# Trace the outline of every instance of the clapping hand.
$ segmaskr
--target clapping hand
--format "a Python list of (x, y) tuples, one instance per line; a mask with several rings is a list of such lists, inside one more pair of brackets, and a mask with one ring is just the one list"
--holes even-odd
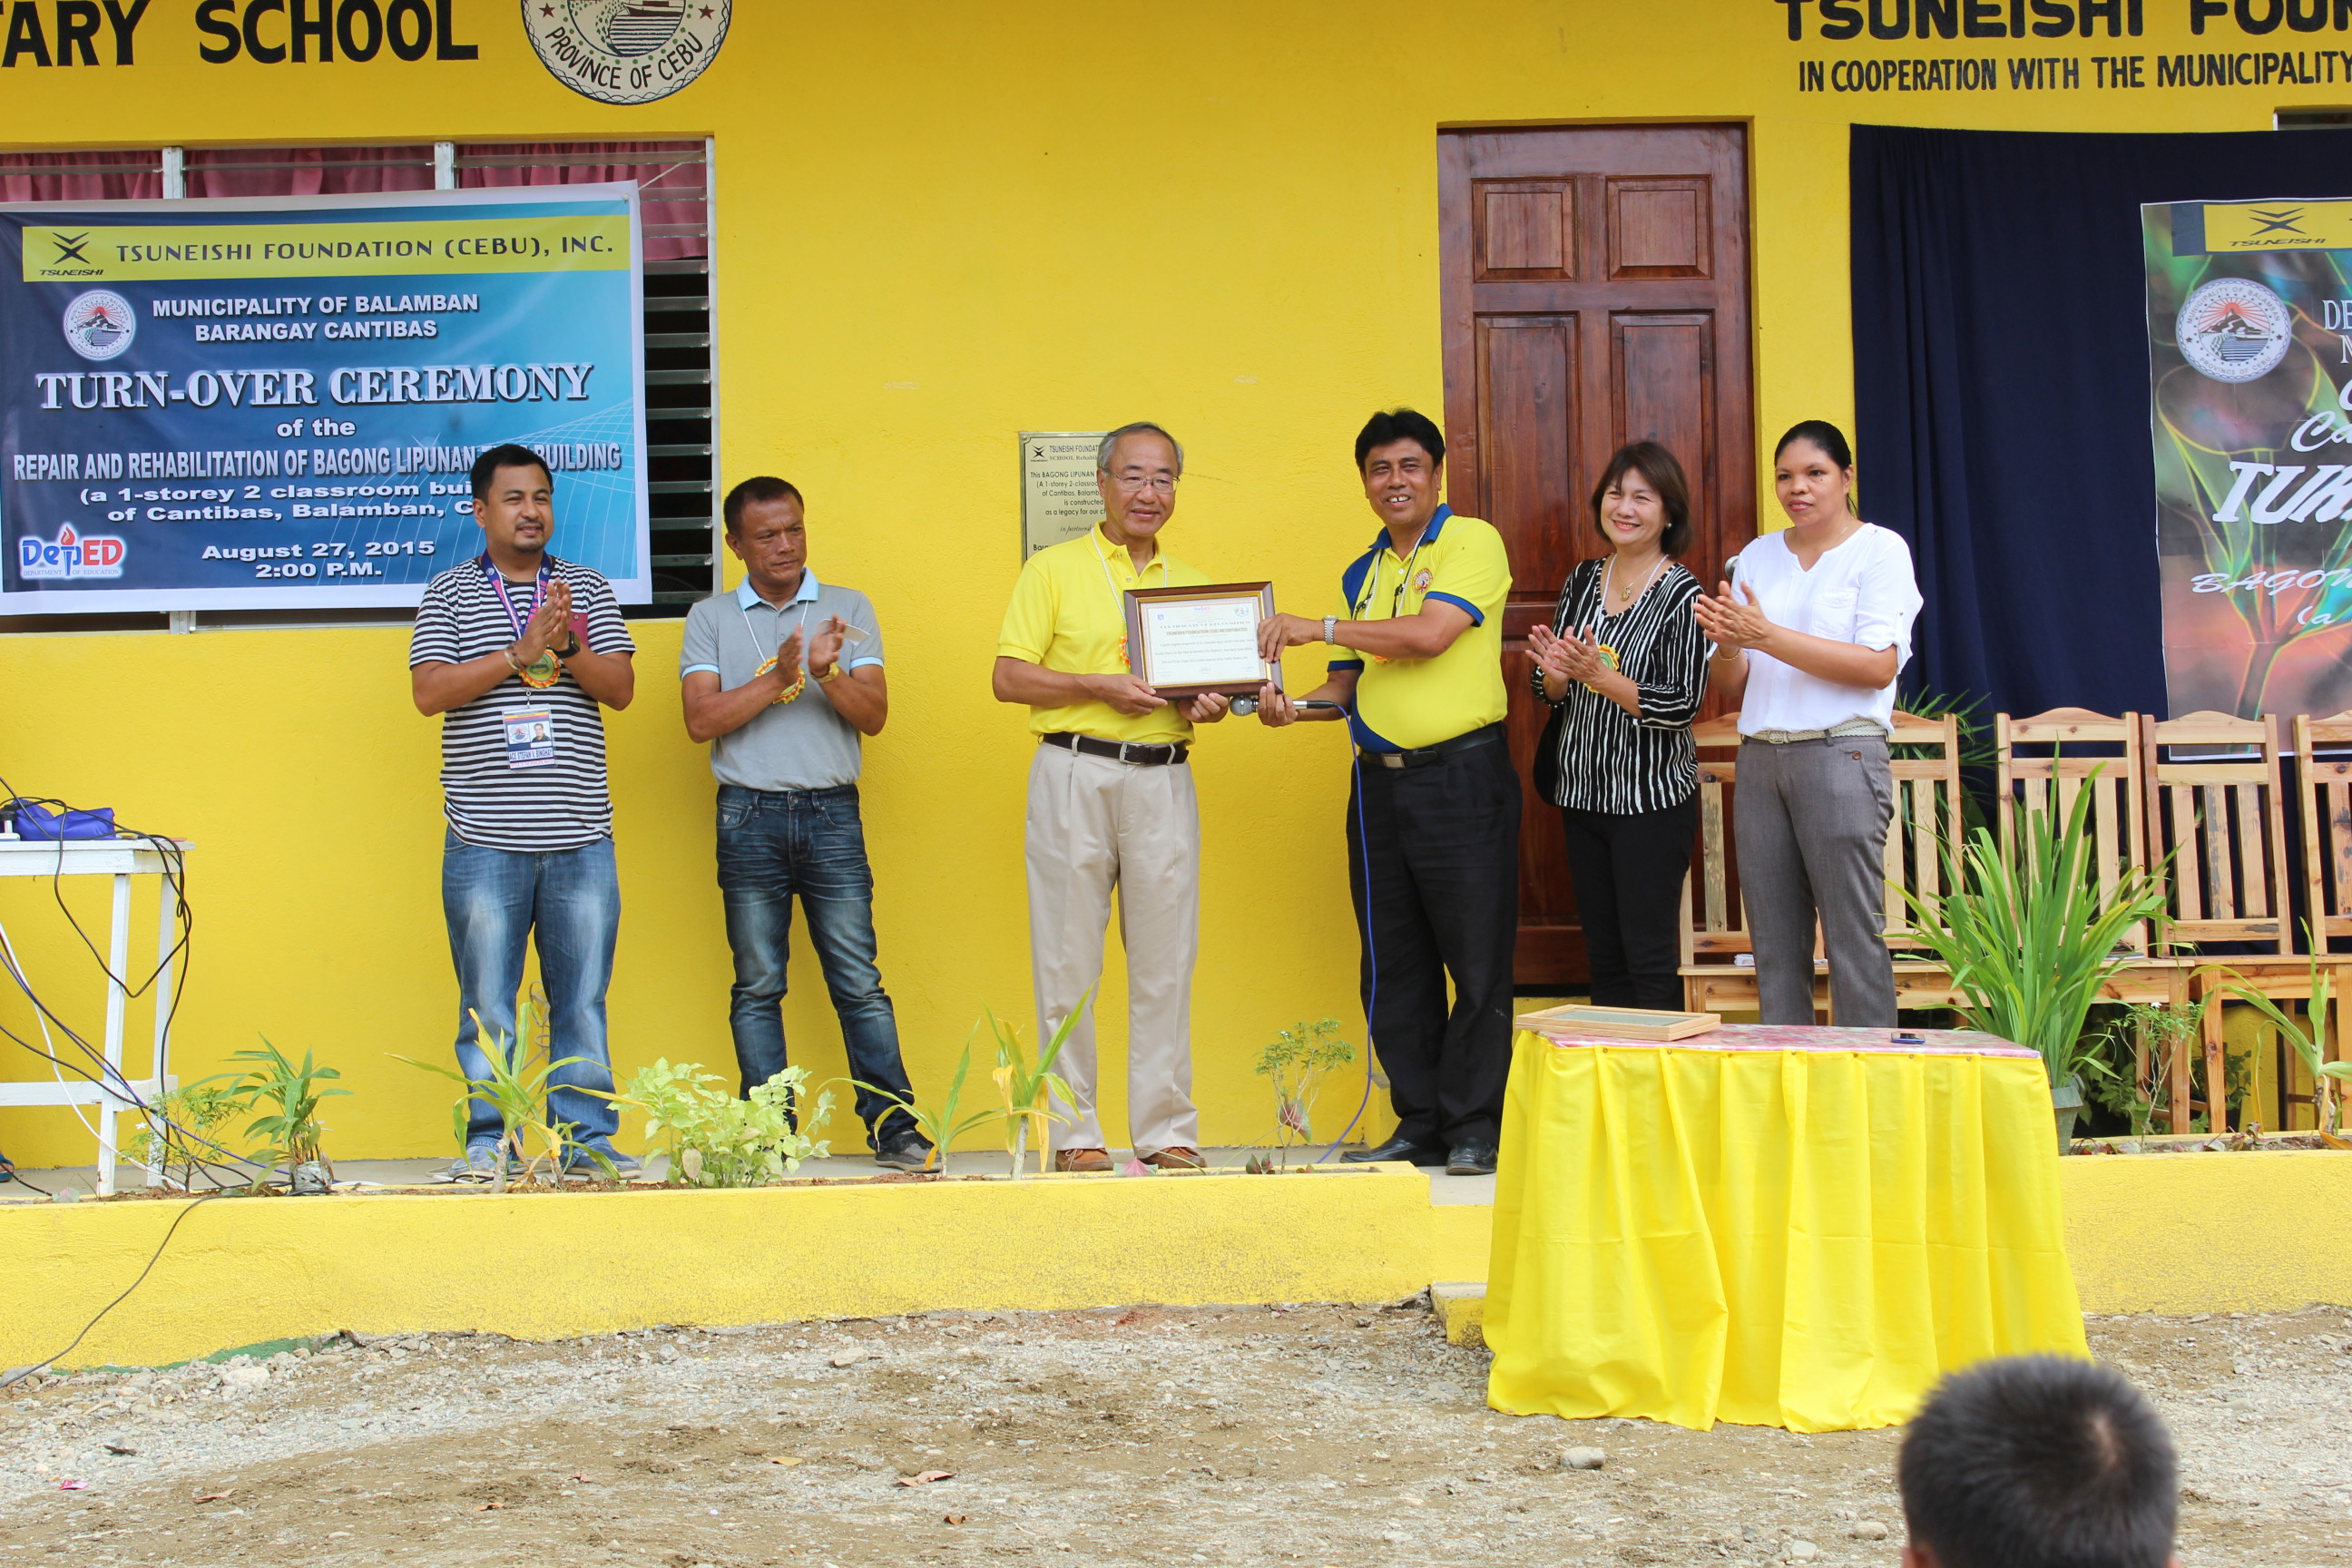
[(839, 615), (828, 617), (808, 647), (807, 663), (811, 671), (822, 678), (834, 668), (838, 660), (847, 629), (847, 624)]
[(774, 671), (781, 684), (789, 689), (802, 677), (803, 637), (801, 630), (796, 626), (781, 643), (776, 653)]
[(1695, 615), (1704, 633), (1721, 648), (1759, 648), (1778, 628), (1763, 615), (1752, 587), (1743, 582), (1738, 588), (1746, 602), (1734, 597), (1732, 584), (1722, 582), (1719, 595), (1700, 595), (1694, 604)]
[(1601, 654), (1596, 638), (1590, 638), (1572, 626), (1564, 637), (1556, 635), (1540, 624), (1529, 631), (1529, 648), (1553, 688), (1563, 689), (1571, 683), (1587, 684), (1612, 668)]
[(551, 583), (547, 595), (532, 613), (518, 645), (518, 656), (528, 665), (552, 649), (569, 645), (572, 601), (568, 586), (560, 580)]

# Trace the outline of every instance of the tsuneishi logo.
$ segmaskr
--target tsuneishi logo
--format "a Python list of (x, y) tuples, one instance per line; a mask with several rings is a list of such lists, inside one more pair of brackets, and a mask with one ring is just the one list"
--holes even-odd
[(731, 0), (521, 0), (525, 27), (543, 65), (560, 80), (582, 94), (608, 104), (638, 104), (664, 98), (692, 83), (715, 58), (724, 40), (731, 14)]
[(137, 331), (137, 317), (130, 302), (116, 292), (94, 289), (78, 295), (67, 307), (60, 321), (67, 342), (78, 354), (89, 361), (106, 361), (129, 349)]
[(2251, 383), (2280, 364), (2293, 341), (2291, 314), (2284, 301), (2268, 287), (2246, 279), (2225, 278), (2210, 280), (2194, 290), (2181, 308), (2176, 320), (2176, 340), (2187, 362), (2208, 378), (2227, 383)]

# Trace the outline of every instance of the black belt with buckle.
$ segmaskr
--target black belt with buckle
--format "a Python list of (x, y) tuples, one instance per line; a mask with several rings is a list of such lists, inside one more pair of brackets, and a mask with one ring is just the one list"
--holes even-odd
[(1397, 752), (1381, 752), (1364, 750), (1360, 753), (1365, 760), (1375, 760), (1386, 769), (1404, 769), (1430, 765), (1454, 754), (1504, 741), (1505, 726), (1499, 722), (1430, 746)]
[(1146, 766), (1181, 764), (1187, 762), (1187, 746), (1177, 743), (1158, 743), (1154, 744), (1107, 742), (1094, 737), (1068, 732), (1049, 732), (1041, 736), (1042, 742), (1085, 754), (1103, 757), (1130, 764)]

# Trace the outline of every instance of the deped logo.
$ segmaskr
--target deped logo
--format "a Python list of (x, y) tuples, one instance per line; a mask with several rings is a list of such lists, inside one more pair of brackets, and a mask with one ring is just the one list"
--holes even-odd
[(79, 534), (70, 525), (61, 526), (56, 541), (46, 541), (30, 534), (19, 540), (18, 563), (19, 577), (27, 580), (121, 577), (126, 551), (125, 540), (118, 536)]

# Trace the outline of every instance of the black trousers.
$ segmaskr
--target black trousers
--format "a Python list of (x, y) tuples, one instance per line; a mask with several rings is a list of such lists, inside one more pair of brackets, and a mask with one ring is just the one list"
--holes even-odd
[(1400, 1134), (1435, 1152), (1469, 1142), (1496, 1143), (1514, 1026), (1513, 962), (1517, 919), (1517, 844), (1522, 796), (1517, 774), (1497, 723), (1492, 742), (1450, 754), (1422, 767), (1392, 770), (1368, 759), (1359, 763), (1347, 821), (1351, 890), (1362, 945), (1361, 984), (1371, 1038), (1390, 1083)]
[(1649, 813), (1615, 814), (1561, 807), (1570, 873), (1587, 945), (1592, 1000), (1596, 1005), (1681, 1011), (1684, 998), (1679, 969), (1682, 884), (1688, 870), (1697, 816), (1696, 795), (1680, 805)]

